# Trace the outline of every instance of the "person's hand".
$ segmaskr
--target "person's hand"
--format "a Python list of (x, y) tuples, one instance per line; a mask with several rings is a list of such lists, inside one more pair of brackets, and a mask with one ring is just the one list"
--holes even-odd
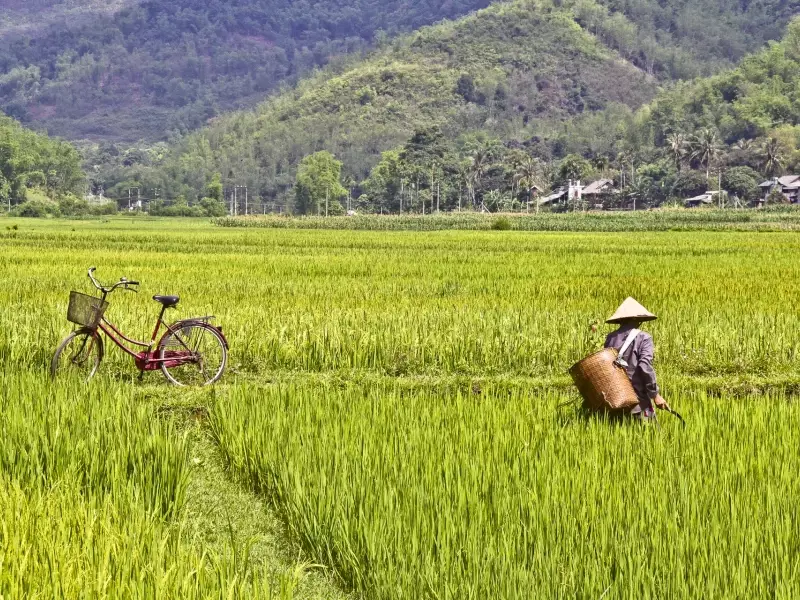
[(669, 408), (669, 407), (667, 403), (663, 397), (659, 394), (658, 394), (654, 400), (656, 407), (663, 410)]

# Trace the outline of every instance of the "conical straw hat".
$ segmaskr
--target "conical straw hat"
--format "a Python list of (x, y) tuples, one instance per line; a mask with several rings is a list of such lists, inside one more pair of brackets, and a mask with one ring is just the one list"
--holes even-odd
[(654, 320), (658, 317), (651, 313), (633, 298), (628, 297), (620, 306), (614, 314), (605, 322), (610, 323), (618, 323), (628, 320), (649, 321)]

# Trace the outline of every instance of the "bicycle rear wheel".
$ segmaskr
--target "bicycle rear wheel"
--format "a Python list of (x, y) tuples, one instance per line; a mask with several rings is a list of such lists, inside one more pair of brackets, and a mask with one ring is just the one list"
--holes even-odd
[(86, 380), (91, 379), (97, 371), (104, 354), (103, 340), (96, 331), (88, 328), (82, 328), (73, 332), (64, 339), (58, 347), (51, 362), (50, 374), (53, 379), (60, 374), (70, 374), (81, 377)]
[(159, 344), (157, 357), (162, 361), (161, 365), (162, 373), (169, 382), (178, 386), (201, 386), (213, 384), (223, 375), (227, 361), (227, 350), (224, 340), (213, 326), (203, 323), (190, 323), (166, 334)]

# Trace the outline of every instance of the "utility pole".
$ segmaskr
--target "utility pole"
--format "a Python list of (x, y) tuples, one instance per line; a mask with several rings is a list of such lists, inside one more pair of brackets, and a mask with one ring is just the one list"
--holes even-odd
[(247, 186), (244, 186), (245, 196), (245, 216), (249, 215), (248, 214), (248, 191)]
[(404, 179), (401, 178), (401, 183), (400, 204), (400, 214), (402, 214), (403, 210), (403, 206), (404, 186)]
[[(433, 212), (433, 188), (435, 176), (435, 161), (431, 166), (431, 183), (430, 187), (431, 195), (431, 211), (429, 212)], [(424, 213), (424, 202), (423, 204), (423, 215)]]
[(328, 211), (329, 193), (329, 188), (326, 188), (325, 208), (325, 216), (327, 219), (328, 215)]
[(437, 182), (437, 195), (436, 208), (436, 212), (439, 213), (440, 211), (440, 182)]

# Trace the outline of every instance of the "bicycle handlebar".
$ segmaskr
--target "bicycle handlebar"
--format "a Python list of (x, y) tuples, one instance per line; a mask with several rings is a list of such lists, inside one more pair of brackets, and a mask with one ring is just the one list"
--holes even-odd
[(93, 284), (97, 289), (105, 294), (109, 293), (120, 287), (128, 291), (137, 292), (139, 291), (128, 286), (138, 286), (140, 282), (129, 280), (125, 277), (121, 277), (118, 282), (109, 287), (101, 285), (95, 278), (93, 274), (97, 267), (90, 267), (87, 274)]

